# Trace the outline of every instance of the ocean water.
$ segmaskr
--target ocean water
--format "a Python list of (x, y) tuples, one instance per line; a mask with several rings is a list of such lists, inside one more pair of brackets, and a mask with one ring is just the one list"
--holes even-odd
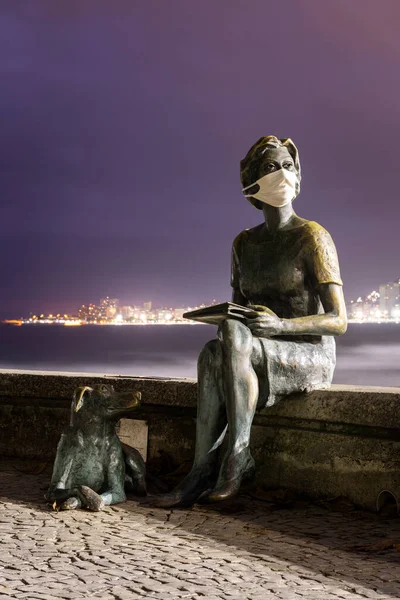
[[(216, 327), (207, 325), (135, 326), (94, 326), (68, 327), (53, 325), (26, 325), (19, 327), (8, 325), (0, 325), (0, 368), (83, 372), (138, 376), (165, 377), (196, 377), (196, 363), (199, 352), (205, 342), (215, 337)], [(400, 324), (350, 324), (348, 332), (337, 340), (337, 365), (333, 383), (361, 385), (400, 386)]]

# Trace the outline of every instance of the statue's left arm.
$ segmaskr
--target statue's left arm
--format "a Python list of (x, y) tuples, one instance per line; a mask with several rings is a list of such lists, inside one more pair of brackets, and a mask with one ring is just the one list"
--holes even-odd
[(319, 293), (324, 310), (323, 314), (309, 316), (289, 319), (282, 319), (268, 315), (261, 314), (255, 319), (248, 320), (247, 324), (252, 331), (254, 335), (262, 336), (266, 337), (280, 335), (342, 335), (347, 330), (347, 319), (346, 310), (342, 287), (336, 284), (324, 284), (320, 286)]

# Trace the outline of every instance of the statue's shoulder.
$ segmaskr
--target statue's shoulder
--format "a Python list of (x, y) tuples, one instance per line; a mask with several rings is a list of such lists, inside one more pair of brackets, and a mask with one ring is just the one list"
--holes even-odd
[(341, 286), (343, 285), (340, 274), (340, 270), (336, 248), (331, 236), (327, 230), (319, 224), (315, 222), (308, 222), (307, 225), (309, 238), (304, 240), (305, 256), (308, 260), (313, 272), (313, 276), (318, 284), (335, 284)]
[(305, 221), (303, 227), (305, 234), (315, 242), (318, 243), (324, 243), (322, 242), (332, 243), (332, 238), (330, 234), (323, 226), (318, 223), (314, 221)]
[(249, 240), (256, 241), (259, 237), (266, 224), (262, 223), (252, 228), (246, 229), (240, 232), (235, 238), (233, 244), (234, 248), (238, 248), (244, 243)]

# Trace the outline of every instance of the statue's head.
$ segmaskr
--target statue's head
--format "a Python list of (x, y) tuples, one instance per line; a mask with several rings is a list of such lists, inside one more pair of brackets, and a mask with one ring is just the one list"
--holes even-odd
[[(258, 209), (262, 209), (264, 202), (273, 206), (281, 206), (293, 200), (300, 192), (301, 169), (297, 148), (290, 138), (279, 139), (271, 135), (262, 137), (252, 146), (245, 157), (240, 163), (240, 174), (243, 192), (250, 202)], [(263, 201), (254, 196), (265, 197)], [(274, 174), (271, 178), (265, 177)], [(267, 201), (270, 196), (271, 201)], [(276, 198), (273, 197), (276, 192)]]
[(131, 392), (119, 393), (115, 391), (112, 385), (99, 384), (94, 387), (84, 386), (77, 388), (74, 393), (71, 408), (71, 425), (74, 420), (76, 413), (80, 414), (80, 421), (86, 417), (94, 416), (105, 419), (117, 420), (126, 414), (140, 407), (141, 392)]

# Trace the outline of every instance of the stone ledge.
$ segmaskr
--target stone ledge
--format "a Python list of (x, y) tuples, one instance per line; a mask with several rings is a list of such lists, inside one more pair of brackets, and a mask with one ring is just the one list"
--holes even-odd
[(112, 384), (119, 391), (141, 391), (143, 395), (143, 403), (151, 405), (156, 404), (166, 405), (189, 406), (196, 407), (196, 395), (197, 385), (196, 380), (192, 379), (130, 377), (114, 375), (103, 375), (88, 373), (72, 373), (58, 372), (24, 371), (0, 369), (0, 396), (48, 399), (66, 399), (70, 401), (75, 387), (83, 385), (93, 386), (101, 383)]
[[(371, 434), (375, 437), (387, 437), (387, 428), (395, 438), (400, 434), (400, 388), (387, 387), (349, 386), (334, 385), (328, 390), (316, 390), (310, 393), (290, 396), (276, 405), (258, 412), (256, 418), (259, 424), (283, 426), (296, 428), (313, 427), (320, 431), (325, 427), (324, 423), (335, 424), (330, 431), (337, 429), (342, 433), (350, 424), (349, 432), (354, 435), (366, 433), (365, 428), (371, 428)], [(0, 369), (0, 403), (25, 404), (28, 400), (31, 405), (68, 406), (74, 390), (77, 386), (86, 385), (92, 386), (103, 383), (112, 384), (117, 391), (141, 391), (143, 408), (146, 412), (154, 406), (189, 408), (196, 408), (197, 381), (193, 379), (132, 377), (81, 373), (22, 371)]]
[[(400, 498), (400, 388), (379, 388), (335, 385), (329, 390), (322, 390), (288, 397), (275, 406), (259, 412), (255, 418), (252, 433), (252, 451), (258, 467), (257, 476), (259, 485), (273, 487), (282, 486), (318, 497), (343, 495), (360, 505), (373, 509), (378, 494), (386, 488)], [(80, 385), (94, 385), (100, 383), (111, 383), (119, 391), (137, 390), (142, 392), (142, 408), (133, 417), (147, 421), (149, 428), (149, 458), (156, 457), (160, 450), (169, 453), (177, 463), (193, 460), (197, 385), (196, 380), (106, 376), (84, 373), (48, 373), (0, 370), (0, 455), (52, 460), (61, 431), (68, 421), (70, 401), (74, 388)]]

